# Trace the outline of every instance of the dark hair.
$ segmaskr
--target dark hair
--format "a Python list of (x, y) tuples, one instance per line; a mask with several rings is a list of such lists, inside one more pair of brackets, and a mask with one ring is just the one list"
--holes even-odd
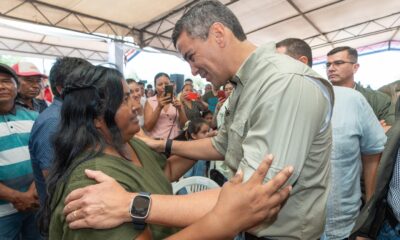
[(193, 80), (189, 78), (188, 78), (183, 81), (185, 82), (189, 82), (193, 83)]
[(60, 115), (60, 122), (57, 131), (54, 135), (53, 141), (54, 147), (54, 160), (47, 179), (47, 191), (46, 204), (39, 209), (39, 223), (42, 234), (48, 234), (50, 220), (52, 212), (61, 198), (55, 199), (56, 188), (64, 188), (69, 176), (73, 169), (83, 162), (96, 156), (103, 151), (106, 144), (104, 137), (95, 127), (94, 120), (99, 117), (102, 117), (112, 136), (112, 141), (106, 143), (114, 147), (122, 156), (125, 156), (121, 150), (122, 142), (122, 136), (115, 122), (115, 116), (118, 109), (122, 103), (124, 94), (122, 85), (123, 75), (117, 70), (99, 66), (82, 66), (77, 68), (69, 75), (62, 93), (63, 102)]
[(213, 113), (211, 111), (207, 110), (205, 111), (203, 111), (201, 115), (202, 118), (206, 118), (204, 117), (207, 116), (209, 114), (213, 115)]
[(292, 57), (293, 58), (297, 59), (302, 56), (303, 56), (307, 57), (308, 61), (308, 66), (312, 67), (312, 51), (310, 46), (304, 41), (300, 39), (296, 38), (288, 38), (281, 41), (276, 44), (276, 48), (283, 47), (287, 48), (286, 49), (286, 54)]
[(156, 94), (157, 94), (156, 89), (156, 84), (157, 86), (156, 82), (158, 78), (163, 77), (163, 76), (168, 78), (170, 81), (170, 78), (168, 74), (163, 72), (160, 72), (156, 74), (154, 78), (154, 83), (155, 91), (154, 89), (155, 93)]
[(348, 46), (343, 46), (341, 47), (337, 47), (328, 52), (327, 56), (329, 56), (338, 53), (338, 52), (347, 51), (347, 52), (349, 56), (351, 61), (355, 63), (359, 62), (358, 61), (358, 54), (357, 50)]
[(57, 90), (57, 86), (64, 87), (64, 84), (69, 74), (76, 68), (82, 65), (83, 66), (88, 66), (92, 64), (87, 61), (87, 60), (81, 58), (71, 57), (65, 57), (61, 58), (57, 58), (50, 71), (49, 76), (49, 80), (51, 88), (53, 95), (58, 96), (59, 98), (60, 95)]
[(126, 80), (127, 84), (136, 83), (137, 83), (134, 79), (130, 78), (127, 78)]
[(189, 36), (205, 40), (208, 38), (209, 30), (212, 25), (217, 22), (221, 23), (232, 31), (234, 35), (238, 40), (242, 41), (246, 40), (246, 36), (240, 23), (237, 18), (230, 9), (220, 2), (218, 1), (202, 1), (194, 6), (188, 11), (176, 22), (172, 35), (172, 40), (175, 47), (178, 39), (182, 32), (186, 32)]
[(145, 85), (145, 83), (141, 81), (140, 82), (139, 80), (138, 85), (143, 86)]
[(184, 129), (175, 139), (175, 140), (179, 140), (183, 141), (192, 140), (192, 134), (197, 134), (201, 129), (201, 128), (204, 124), (208, 126), (208, 124), (204, 119), (200, 118), (195, 118), (191, 120), (186, 122)]
[(192, 87), (193, 90), (193, 86), (193, 85), (189, 83), (187, 83), (183, 85), (181, 91), (183, 91), (183, 89), (187, 86), (188, 86)]

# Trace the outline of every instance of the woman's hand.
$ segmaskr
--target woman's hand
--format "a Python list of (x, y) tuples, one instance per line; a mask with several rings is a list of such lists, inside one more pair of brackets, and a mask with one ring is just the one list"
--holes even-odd
[(172, 103), (174, 107), (178, 110), (181, 110), (182, 109), (182, 105), (181, 101), (177, 100), (179, 99), (174, 99)]
[(170, 103), (171, 103), (171, 98), (168, 96), (162, 96), (157, 98), (158, 102), (158, 106), (156, 107), (160, 107), (158, 108), (162, 109), (167, 105)]

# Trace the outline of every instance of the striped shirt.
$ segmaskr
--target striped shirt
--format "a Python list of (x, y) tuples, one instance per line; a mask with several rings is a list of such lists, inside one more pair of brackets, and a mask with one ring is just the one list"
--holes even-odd
[[(0, 183), (5, 185), (10, 188), (20, 191), (27, 191), (33, 180), (31, 161), (28, 146), (29, 138), (32, 126), (39, 113), (31, 111), (17, 105), (11, 112), (0, 116)], [(17, 212), (11, 203), (0, 199), (0, 217), (6, 216), (11, 214)]]

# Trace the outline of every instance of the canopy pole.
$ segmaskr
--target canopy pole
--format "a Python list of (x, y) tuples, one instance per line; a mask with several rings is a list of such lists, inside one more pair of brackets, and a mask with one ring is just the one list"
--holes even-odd
[(124, 73), (124, 56), (123, 43), (119, 41), (114, 40), (110, 40), (108, 43), (108, 62), (116, 65), (116, 66), (121, 73)]

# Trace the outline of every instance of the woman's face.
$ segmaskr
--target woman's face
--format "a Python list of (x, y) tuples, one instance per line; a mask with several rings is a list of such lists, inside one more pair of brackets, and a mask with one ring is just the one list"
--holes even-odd
[(140, 86), (135, 82), (133, 82), (128, 85), (130, 89), (130, 93), (132, 98), (135, 102), (140, 102), (141, 96), (141, 91)]
[(186, 93), (193, 92), (193, 87), (192, 86), (188, 84), (187, 86), (186, 84), (182, 90), (182, 93)]
[(116, 113), (115, 117), (115, 121), (117, 126), (121, 133), (124, 142), (129, 141), (140, 129), (139, 122), (137, 118), (137, 112), (141, 103), (132, 100), (130, 90), (125, 80), (122, 81), (124, 94), (123, 100)]
[(224, 87), (224, 91), (227, 99), (228, 96), (229, 97), (233, 90), (234, 89), (232, 84), (229, 83), (225, 85)]
[(171, 84), (169, 78), (165, 76), (162, 76), (156, 79), (156, 86), (155, 86), (157, 93), (158, 96), (160, 96), (164, 95), (165, 86)]
[(210, 113), (204, 116), (204, 120), (210, 125), (212, 124), (213, 115)]
[(209, 132), (209, 128), (208, 124), (202, 124), (201, 128), (200, 129), (197, 133), (193, 134), (192, 133), (192, 137), (194, 140), (198, 139), (202, 139), (207, 137), (207, 133)]

